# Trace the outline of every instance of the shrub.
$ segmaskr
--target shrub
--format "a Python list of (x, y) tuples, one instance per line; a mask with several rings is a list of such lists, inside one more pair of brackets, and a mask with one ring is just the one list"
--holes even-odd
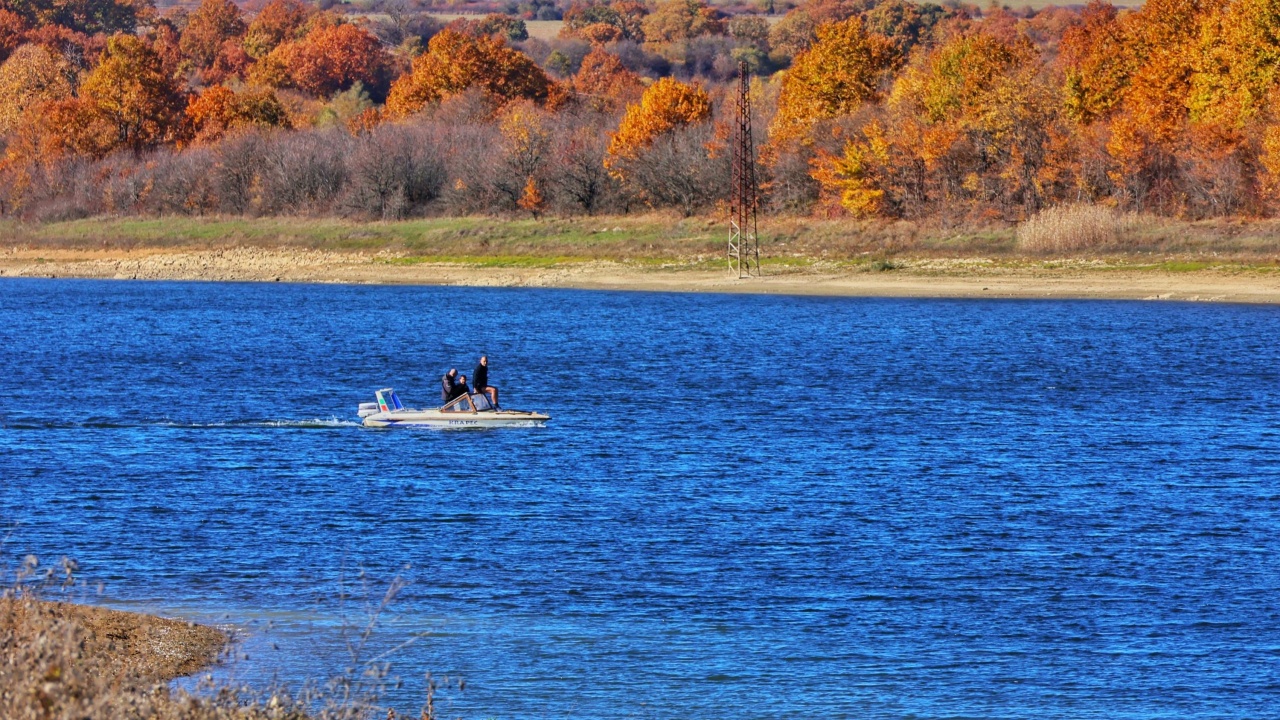
[(439, 197), (445, 180), (445, 168), (430, 134), (421, 129), (390, 125), (381, 127), (355, 141), (349, 168), (350, 188), (346, 203), (348, 207), (358, 213), (382, 219), (396, 219), (420, 212), (427, 203)]
[(322, 213), (328, 211), (342, 192), (347, 178), (346, 159), (351, 138), (339, 129), (277, 135), (268, 145), (262, 158), (258, 177), (261, 190), (260, 211), (266, 214)]

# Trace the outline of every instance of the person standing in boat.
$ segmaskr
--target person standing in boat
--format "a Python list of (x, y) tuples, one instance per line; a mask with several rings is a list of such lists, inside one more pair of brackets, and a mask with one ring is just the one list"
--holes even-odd
[(487, 356), (481, 356), (473, 374), (474, 385), (474, 392), (486, 394), (495, 408), (499, 406), (498, 397), (498, 389), (488, 383), (488, 365)]
[(456, 380), (457, 372), (456, 368), (451, 368), (446, 374), (442, 376), (441, 386), (442, 390), (442, 404), (446, 404), (456, 396)]

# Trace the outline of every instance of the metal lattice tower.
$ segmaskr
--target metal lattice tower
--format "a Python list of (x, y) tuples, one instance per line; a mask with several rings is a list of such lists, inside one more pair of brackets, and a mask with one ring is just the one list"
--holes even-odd
[(728, 259), (730, 271), (737, 272), (739, 278), (761, 275), (757, 229), (757, 215), (758, 199), (754, 143), (751, 120), (750, 83), (747, 62), (739, 64), (739, 89), (737, 101), (737, 114), (734, 132), (732, 154), (731, 224), (728, 245)]

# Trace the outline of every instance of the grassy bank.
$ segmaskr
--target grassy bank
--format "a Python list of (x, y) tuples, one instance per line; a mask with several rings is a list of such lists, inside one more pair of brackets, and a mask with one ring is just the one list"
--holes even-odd
[[(230, 247), (288, 248), (382, 254), (388, 263), (452, 263), (499, 267), (543, 267), (599, 261), (696, 267), (721, 261), (728, 231), (720, 219), (643, 215), (555, 219), (433, 218), (388, 222), (363, 222), (326, 218), (97, 218), (41, 224), (4, 223), (0, 235), (10, 248), (90, 251), (170, 249), (210, 249)], [(946, 227), (905, 222), (887, 223), (767, 217), (761, 224), (761, 248), (766, 264), (779, 268), (824, 265), (870, 265), (885, 259), (985, 259), (1001, 263), (1044, 265), (1067, 258), (1107, 260), (1106, 265), (1186, 271), (1222, 264), (1271, 266), (1280, 263), (1280, 223), (1273, 221), (1221, 220), (1191, 222), (1132, 215), (1086, 247), (1074, 247), (1067, 253), (1028, 250), (1013, 226)]]

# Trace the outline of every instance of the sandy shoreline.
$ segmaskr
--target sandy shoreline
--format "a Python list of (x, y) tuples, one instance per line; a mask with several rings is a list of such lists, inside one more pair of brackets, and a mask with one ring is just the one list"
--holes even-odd
[(542, 267), (489, 267), (461, 264), (402, 264), (396, 254), (345, 252), (291, 248), (234, 247), (221, 249), (66, 250), (13, 248), (0, 251), (0, 277), (37, 277), (160, 280), (292, 282), (513, 287), (546, 287), (642, 291), (742, 293), (865, 297), (1121, 299), (1280, 303), (1280, 274), (1229, 267), (1173, 272), (1156, 269), (1125, 269), (1088, 261), (1021, 265), (980, 260), (905, 260), (900, 268), (889, 271), (812, 267), (740, 281), (724, 271), (610, 262), (575, 263)]

